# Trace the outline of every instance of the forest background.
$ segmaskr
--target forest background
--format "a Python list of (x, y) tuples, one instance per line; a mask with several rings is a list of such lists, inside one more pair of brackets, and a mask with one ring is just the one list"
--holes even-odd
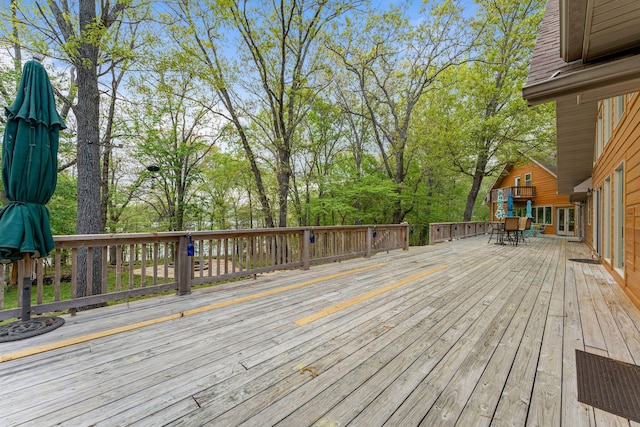
[[(480, 203), (505, 163), (552, 156), (556, 144), (553, 105), (528, 108), (521, 95), (546, 0), (508, 0), (380, 2), (353, 0), (198, 1), (90, 0), (12, 0), (0, 7), (0, 95), (5, 106), (12, 105), (24, 61), (40, 55), (50, 75), (67, 129), (61, 136), (57, 190), (49, 205), (53, 234), (76, 234), (362, 224), (411, 223), (413, 244), (427, 243), (429, 222), (488, 220), (488, 209)], [(5, 116), (0, 118), (0, 131), (4, 130)]]

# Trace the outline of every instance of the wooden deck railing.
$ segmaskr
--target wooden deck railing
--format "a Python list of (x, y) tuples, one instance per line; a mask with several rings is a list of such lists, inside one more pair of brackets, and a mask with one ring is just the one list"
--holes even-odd
[(490, 229), (489, 223), (485, 221), (473, 221), (471, 222), (457, 222), (435, 223), (430, 223), (429, 236), (429, 244), (432, 244), (440, 242), (449, 241), (456, 239), (483, 234), (486, 234)]
[[(192, 287), (241, 277), (249, 277), (263, 272), (296, 268), (307, 269), (313, 264), (327, 263), (349, 258), (368, 257), (377, 252), (401, 249), (407, 250), (409, 246), (409, 224), (394, 225), (283, 228), (244, 230), (145, 233), (127, 234), (55, 236), (56, 250), (49, 256), (35, 261), (31, 314), (36, 314), (82, 307), (144, 295), (174, 290), (180, 295), (189, 293)], [(5, 279), (8, 267), (0, 264), (0, 320), (20, 317), (22, 279), (18, 280), (18, 286), (12, 289), (17, 292), (18, 307), (7, 307), (10, 291)], [(87, 251), (86, 295), (80, 295), (78, 291), (78, 253), (81, 249)], [(100, 292), (92, 295), (93, 260), (97, 253), (101, 254)], [(22, 260), (17, 265), (19, 278), (23, 277), (24, 266)]]

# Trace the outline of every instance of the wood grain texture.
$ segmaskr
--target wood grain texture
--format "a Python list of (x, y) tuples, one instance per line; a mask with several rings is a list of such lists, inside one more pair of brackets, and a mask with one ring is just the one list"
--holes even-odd
[[(568, 259), (588, 257), (590, 250), (585, 244), (544, 236), (532, 238), (529, 244), (516, 247), (487, 244), (485, 235), (437, 245), (376, 255), (370, 258), (259, 275), (255, 280), (244, 280), (195, 291), (187, 296), (167, 296), (79, 313), (58, 330), (24, 341), (0, 344), (0, 425), (65, 425), (74, 426), (157, 425), (290, 426), (333, 425), (515, 426), (634, 425), (627, 420), (577, 402), (575, 349), (640, 363), (640, 313), (602, 265), (575, 263)], [(341, 309), (299, 327), (294, 321), (347, 302)], [(22, 351), (24, 358), (6, 358)]]

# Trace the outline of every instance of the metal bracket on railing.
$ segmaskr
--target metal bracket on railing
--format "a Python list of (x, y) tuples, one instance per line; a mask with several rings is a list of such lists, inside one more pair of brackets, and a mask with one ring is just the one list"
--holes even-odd
[(188, 239), (189, 239), (187, 247), (187, 255), (190, 256), (194, 256), (194, 247), (192, 239), (192, 234), (190, 233), (188, 233)]

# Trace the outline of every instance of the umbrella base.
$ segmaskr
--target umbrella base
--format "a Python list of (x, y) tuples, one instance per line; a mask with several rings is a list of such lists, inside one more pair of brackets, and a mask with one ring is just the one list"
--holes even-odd
[(63, 325), (65, 321), (63, 318), (50, 316), (40, 317), (24, 321), (18, 321), (5, 325), (0, 326), (0, 342), (6, 342), (15, 341), (43, 334), (54, 330)]

